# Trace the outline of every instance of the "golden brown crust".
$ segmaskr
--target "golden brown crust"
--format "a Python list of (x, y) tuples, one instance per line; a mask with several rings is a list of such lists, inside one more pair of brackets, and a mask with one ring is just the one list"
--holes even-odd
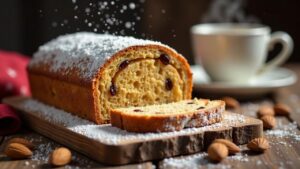
[(161, 132), (178, 131), (184, 129), (182, 128), (199, 127), (204, 126), (216, 123), (222, 121), (222, 114), (225, 109), (225, 103), (222, 101), (218, 101), (220, 105), (207, 109), (200, 110), (192, 113), (186, 114), (167, 115), (155, 114), (150, 115), (136, 114), (125, 113), (121, 111), (115, 109), (111, 109), (110, 113), (112, 126), (113, 126), (132, 132)]
[(30, 85), (32, 93), (33, 98), (37, 99), (43, 102), (56, 107), (64, 110), (80, 117), (93, 121), (98, 124), (107, 123), (100, 118), (96, 116), (98, 113), (91, 113), (95, 111), (94, 102), (94, 98), (93, 96), (94, 90), (91, 88), (83, 86), (80, 86), (66, 82), (50, 78), (42, 75), (38, 75), (31, 73), (29, 75)]
[[(130, 50), (136, 50), (140, 48), (153, 48), (161, 50), (174, 57), (182, 63), (182, 68), (186, 74), (186, 78), (182, 80), (186, 82), (184, 92), (184, 99), (190, 99), (192, 90), (192, 74), (188, 63), (184, 57), (172, 50), (166, 47), (158, 45), (148, 45), (144, 46), (133, 46), (124, 49), (116, 53), (100, 67), (97, 72), (92, 79), (81, 78), (79, 70), (74, 69), (70, 70), (68, 74), (63, 75), (59, 72), (51, 72), (50, 67), (51, 63), (36, 65), (27, 67), (32, 94), (33, 97), (43, 102), (61, 109), (74, 114), (78, 116), (92, 121), (98, 124), (108, 123), (108, 121), (103, 119), (101, 112), (101, 108), (99, 102), (101, 91), (98, 90), (99, 80), (104, 70), (119, 57)], [(56, 96), (54, 97), (52, 91), (56, 91)]]

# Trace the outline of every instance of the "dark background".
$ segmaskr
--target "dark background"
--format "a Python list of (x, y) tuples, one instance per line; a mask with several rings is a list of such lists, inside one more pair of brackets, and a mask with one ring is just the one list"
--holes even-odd
[[(151, 39), (160, 41), (173, 47), (189, 59), (190, 63), (193, 63), (189, 30), (192, 25), (205, 22), (256, 22), (269, 25), (274, 32), (279, 30), (288, 32), (292, 37), (294, 41), (294, 51), (288, 62), (300, 62), (300, 7), (295, 0), (211, 0), (121, 0), (107, 1), (70, 0), (0, 0), (0, 49), (13, 51), (17, 51), (30, 56), (37, 50), (38, 46), (62, 34), (70, 33), (80, 31), (92, 31), (100, 33), (111, 33), (119, 35), (125, 35)], [(280, 46), (277, 46), (275, 51), (271, 52), (270, 59), (280, 50)], [(117, 21), (110, 22), (106, 19), (116, 18)], [(126, 22), (131, 23), (131, 28), (126, 28)], [(127, 7), (122, 12), (123, 6)]]

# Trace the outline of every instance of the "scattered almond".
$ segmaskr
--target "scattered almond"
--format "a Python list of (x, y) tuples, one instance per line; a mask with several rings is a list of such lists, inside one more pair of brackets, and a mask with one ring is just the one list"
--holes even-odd
[(237, 153), (241, 151), (239, 147), (231, 141), (224, 139), (216, 139), (212, 142), (215, 143), (221, 143), (223, 144), (228, 148), (229, 154), (233, 154)]
[(257, 116), (260, 118), (263, 116), (267, 115), (274, 116), (275, 114), (274, 110), (271, 106), (263, 105), (265, 106), (261, 106), (257, 112)]
[(208, 151), (208, 156), (211, 160), (219, 162), (220, 161), (221, 161), (228, 156), (228, 150), (227, 146), (221, 143), (213, 143), (209, 146)]
[(72, 155), (70, 150), (64, 147), (60, 147), (60, 148), (55, 149), (52, 153), (49, 158), (49, 163), (54, 166), (63, 166), (69, 163), (71, 160)]
[(276, 125), (276, 120), (274, 116), (266, 115), (262, 117), (261, 116), (261, 121), (262, 119), (264, 129), (273, 129)]
[(283, 116), (289, 116), (290, 112), (291, 112), (291, 108), (285, 104), (281, 103), (277, 103), (279, 104), (274, 105), (274, 108), (273, 106), (276, 115)]
[(9, 140), (8, 143), (8, 144), (13, 143), (17, 143), (22, 144), (32, 150), (35, 148), (34, 144), (27, 140), (28, 139), (20, 138), (13, 138)]
[(23, 159), (28, 158), (32, 156), (32, 152), (29, 148), (22, 144), (18, 143), (11, 143), (6, 146), (5, 151), (6, 156), (7, 156), (12, 159)]
[(269, 149), (270, 145), (269, 147), (269, 143), (266, 138), (260, 137), (262, 138), (256, 138), (250, 141), (247, 145), (248, 148), (253, 151), (260, 152), (264, 152), (265, 150)]
[(224, 101), (226, 105), (226, 109), (235, 109), (240, 107), (240, 106), (239, 102), (235, 99), (231, 97), (222, 97), (224, 98), (220, 99)]

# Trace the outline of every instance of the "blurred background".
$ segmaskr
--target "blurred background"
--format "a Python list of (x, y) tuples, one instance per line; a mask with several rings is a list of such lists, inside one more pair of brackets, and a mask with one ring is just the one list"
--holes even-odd
[[(139, 38), (145, 38), (160, 41), (173, 47), (187, 58), (192, 65), (194, 63), (189, 30), (192, 25), (209, 22), (248, 22), (261, 23), (270, 26), (273, 32), (279, 30), (288, 32), (293, 38), (295, 45), (294, 52), (287, 62), (300, 62), (300, 10), (296, 0), (223, 0), (123, 0), (101, 1), (79, 0), (0, 0), (0, 50), (16, 51), (31, 56), (37, 49), (42, 44), (62, 34), (83, 31), (91, 31), (101, 33), (107, 33), (119, 35), (133, 36)], [(278, 45), (271, 53), (269, 59), (270, 59), (282, 48)]]

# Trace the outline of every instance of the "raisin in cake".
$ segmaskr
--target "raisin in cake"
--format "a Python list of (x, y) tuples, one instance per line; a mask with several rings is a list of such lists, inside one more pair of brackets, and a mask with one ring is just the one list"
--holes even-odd
[(206, 99), (196, 99), (192, 100), (185, 100), (177, 102), (165, 104), (144, 106), (140, 107), (133, 107), (112, 109), (110, 110), (111, 118), (111, 125), (128, 131), (135, 132), (161, 132), (176, 131), (180, 130), (184, 128), (197, 127), (205, 126), (219, 122), (222, 120), (222, 114), (225, 109), (225, 102), (220, 100), (215, 100), (211, 101)]
[(41, 46), (35, 54), (28, 67), (29, 78), (33, 97), (43, 102), (100, 124), (109, 122), (109, 108), (132, 106), (142, 106), (146, 105), (173, 102), (191, 98), (192, 84), (192, 75), (188, 64), (184, 57), (171, 48), (158, 42), (118, 36), (82, 32), (80, 33), (71, 34), (61, 36)]

